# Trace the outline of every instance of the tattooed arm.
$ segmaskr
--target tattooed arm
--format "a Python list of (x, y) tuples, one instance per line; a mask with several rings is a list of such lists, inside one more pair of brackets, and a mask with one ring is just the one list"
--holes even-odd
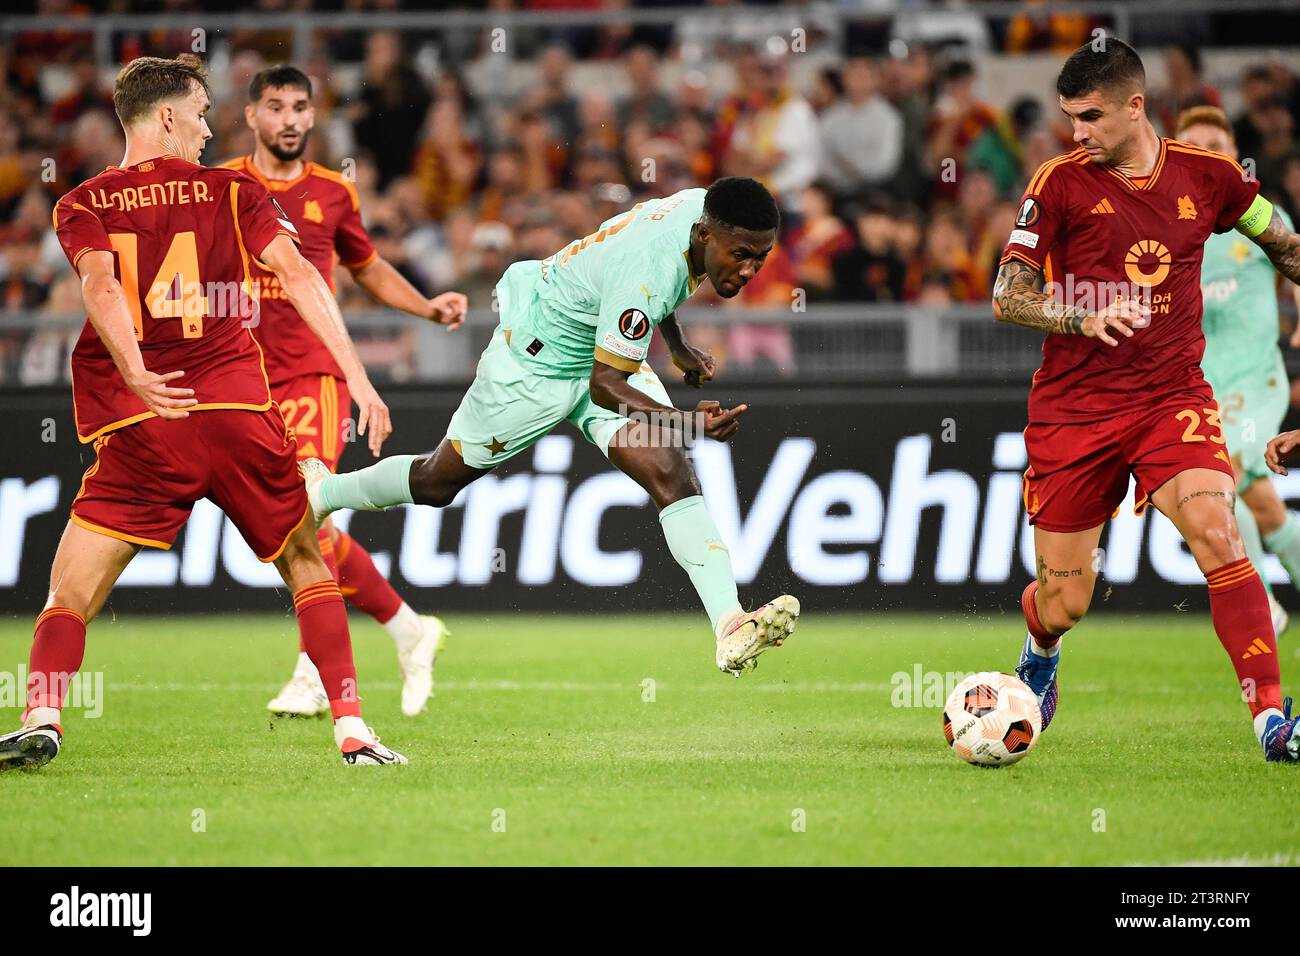
[(1000, 267), (994, 287), (992, 304), (994, 316), (1002, 321), (1051, 334), (1080, 335), (1097, 338), (1112, 347), (1119, 343), (1110, 333), (1112, 329), (1127, 337), (1133, 336), (1133, 327), (1141, 327), (1149, 315), (1149, 305), (1133, 299), (1116, 299), (1100, 312), (1092, 313), (1078, 307), (1057, 302), (1044, 292), (1044, 275), (1040, 270), (1022, 261), (1010, 259)]
[(1274, 208), (1269, 225), (1258, 235), (1253, 238), (1257, 245), (1264, 251), (1279, 273), (1294, 283), (1300, 284), (1300, 236), (1291, 231)]

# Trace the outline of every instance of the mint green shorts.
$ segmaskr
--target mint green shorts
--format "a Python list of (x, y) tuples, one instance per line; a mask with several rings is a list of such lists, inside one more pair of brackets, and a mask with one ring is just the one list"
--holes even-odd
[[(548, 378), (531, 373), (509, 349), (503, 329), (499, 327), (481, 356), (474, 380), (452, 418), (446, 435), (468, 466), (489, 470), (530, 447), (564, 421), (569, 421), (607, 457), (611, 439), (630, 419), (595, 404), (590, 396), (588, 379)], [(645, 363), (628, 379), (630, 385), (664, 405), (673, 405), (656, 373)]]
[(1278, 434), (1289, 405), (1289, 385), (1283, 368), (1272, 372), (1228, 380), (1215, 388), (1226, 445), (1234, 464), (1243, 474), (1236, 491), (1241, 492), (1256, 480), (1272, 476), (1263, 458), (1268, 441)]

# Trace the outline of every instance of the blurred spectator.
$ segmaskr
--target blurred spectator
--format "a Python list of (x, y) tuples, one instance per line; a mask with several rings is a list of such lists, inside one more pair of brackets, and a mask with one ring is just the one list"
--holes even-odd
[(52, 105), (49, 117), (54, 124), (69, 124), (85, 113), (94, 110), (100, 111), (111, 117), (115, 117), (111, 87), (105, 87), (101, 82), (99, 70), (94, 60), (89, 58), (75, 63), (73, 67), (73, 85), (71, 90)]
[(950, 64), (943, 73), (941, 93), (934, 106), (933, 117), (926, 149), (928, 165), (934, 174), (933, 192), (936, 199), (953, 200), (957, 191), (957, 178), (965, 167), (971, 145), (998, 121), (998, 111), (977, 98), (975, 91), (975, 70), (968, 61), (957, 61)]
[(658, 54), (649, 46), (638, 46), (627, 53), (625, 66), (632, 93), (619, 98), (616, 110), (618, 126), (625, 134), (633, 123), (644, 125), (652, 136), (669, 131), (676, 117), (676, 108), (672, 100), (660, 88)]
[(766, 55), (759, 62), (757, 72), (759, 100), (758, 108), (740, 118), (731, 141), (727, 167), (732, 174), (752, 176), (763, 181), (786, 209), (796, 209), (801, 191), (814, 180), (821, 165), (821, 144), (816, 115), (806, 100), (788, 85), (788, 63), (785, 55)]
[(808, 302), (828, 301), (834, 299), (835, 285), (834, 259), (853, 247), (853, 236), (842, 221), (833, 214), (831, 193), (828, 187), (820, 183), (815, 183), (804, 189), (800, 204), (802, 212), (800, 223), (789, 231), (783, 243), (793, 263), (796, 287), (804, 290)]
[(1148, 113), (1167, 137), (1175, 134), (1177, 117), (1185, 109), (1199, 105), (1209, 105), (1221, 107), (1221, 97), (1214, 87), (1205, 83), (1202, 78), (1202, 62), (1198, 50), (1190, 45), (1179, 44), (1169, 48), (1165, 53), (1166, 85), (1150, 93)]
[(924, 287), (931, 285), (942, 285), (953, 302), (986, 302), (989, 288), (986, 277), (980, 273), (969, 250), (959, 219), (951, 213), (941, 212), (931, 216), (925, 232), (924, 254), (922, 259), (911, 261), (905, 283), (904, 296), (907, 301), (917, 301)]
[(900, 224), (893, 219), (887, 206), (880, 202), (874, 202), (861, 208), (855, 215), (856, 244), (837, 255), (833, 260), (834, 298), (839, 301), (854, 301), (887, 303), (902, 301), (906, 264), (897, 247), (896, 236)]
[(822, 176), (841, 198), (858, 194), (867, 188), (878, 187), (894, 177), (901, 161), (903, 149), (903, 121), (897, 110), (878, 93), (874, 67), (865, 57), (855, 57), (846, 62), (843, 72), (844, 96), (821, 114), (819, 122), (823, 148)]
[(360, 99), (351, 110), (355, 141), (374, 155), (378, 171), (379, 185), (382, 190), (394, 179), (408, 172), (420, 135), (421, 125), (428, 110), (430, 97), (420, 76), (406, 60), (397, 34), (389, 31), (378, 31), (367, 35)]
[(578, 101), (570, 90), (571, 57), (567, 49), (558, 45), (551, 45), (544, 50), (538, 61), (538, 85), (524, 97), (520, 105), (524, 112), (540, 115), (549, 125), (551, 139), (562, 144), (572, 143), (578, 134)]
[(1294, 222), (1300, 221), (1300, 153), (1292, 153), (1283, 164), (1280, 182), (1279, 196), (1282, 203)]
[(968, 164), (972, 169), (985, 171), (992, 178), (997, 194), (1005, 199), (1017, 193), (1017, 186), (1025, 172), (1023, 155), (1025, 140), (1042, 121), (1042, 108), (1037, 100), (1027, 97), (1016, 101), (1006, 116), (1000, 116), (996, 124), (983, 132), (972, 144), (968, 154)]
[(837, 102), (844, 94), (844, 86), (840, 69), (836, 67), (822, 67), (814, 76), (807, 98), (810, 105), (819, 116), (827, 109)]
[[(499, 222), (481, 222), (474, 226), (469, 245), (469, 258), (461, 265), (464, 270), (456, 280), (456, 288), (467, 296), (471, 308), (495, 307), (494, 289), (506, 267), (511, 264), (514, 239), (508, 226)], [(548, 255), (556, 251), (552, 249)]]
[(1097, 19), (1083, 14), (1052, 12), (1042, 10), (1048, 0), (1027, 0), (1023, 5), (1029, 9), (1013, 17), (1008, 26), (1004, 46), (1008, 52), (1019, 53), (1045, 50), (1067, 55), (1092, 38), (1091, 31), (1101, 23)]
[(897, 173), (889, 186), (889, 191), (899, 202), (915, 205), (925, 205), (928, 199), (928, 182), (925, 172), (925, 147), (931, 107), (932, 57), (924, 47), (912, 47), (904, 56), (888, 58), (881, 71), (881, 87), (883, 93), (897, 109), (903, 122), (903, 148)]
[(1251, 158), (1255, 163), (1255, 174), (1261, 184), (1261, 189), (1274, 195), (1281, 187), (1284, 164), (1297, 147), (1294, 137), (1294, 118), (1281, 97), (1268, 101), (1256, 114), (1257, 128), (1261, 138), (1255, 154)]
[(469, 204), (482, 161), (479, 145), (466, 135), (461, 99), (441, 94), (431, 106), (425, 125), (424, 139), (417, 152), (414, 173), (420, 184), (424, 207), (431, 219), (441, 222), (451, 211)]
[(1244, 73), (1239, 87), (1244, 106), (1244, 110), (1234, 123), (1234, 136), (1240, 155), (1244, 158), (1253, 158), (1259, 153), (1263, 140), (1262, 128), (1263, 114), (1276, 99), (1277, 92), (1271, 72), (1265, 64), (1249, 67)]

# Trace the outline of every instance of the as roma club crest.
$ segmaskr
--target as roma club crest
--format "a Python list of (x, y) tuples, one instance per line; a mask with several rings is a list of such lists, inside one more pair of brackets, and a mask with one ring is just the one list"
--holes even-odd
[(650, 332), (650, 322), (645, 313), (637, 309), (627, 309), (619, 316), (619, 329), (624, 338), (634, 342), (643, 338)]

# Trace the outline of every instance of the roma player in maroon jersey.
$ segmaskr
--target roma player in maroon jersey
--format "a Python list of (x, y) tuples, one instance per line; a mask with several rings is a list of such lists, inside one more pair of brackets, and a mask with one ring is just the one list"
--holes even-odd
[(238, 172), (195, 164), (210, 133), (205, 119), (210, 97), (198, 58), (186, 54), (172, 61), (143, 56), (118, 75), (113, 101), (127, 136), (124, 160), (66, 194), (55, 207), (55, 230), (72, 266), (80, 274), (88, 321), (72, 354), (76, 426), (82, 442), (94, 442), (96, 460), (85, 474), (51, 570), (50, 597), (36, 624), (22, 730), (0, 737), (0, 768), (43, 764), (57, 755), (62, 740), (61, 709), (68, 684), (83, 661), (87, 623), (100, 611), (119, 575), (144, 545), (169, 549), (196, 500), (207, 496), (226, 512), (260, 560), (274, 563), (292, 592), (300, 630), (328, 693), (337, 743), (348, 764), (404, 764), (407, 759), (380, 744), (362, 720), (344, 600), (320, 554), (291, 433), (272, 399), (260, 349), (247, 329), (252, 310), (250, 262), (262, 261), (340, 364), (361, 410), (359, 426), (376, 455), (391, 429), (388, 410), (366, 378), (325, 281), (297, 249), (295, 230), (261, 185)]
[(1071, 54), (1059, 74), (1056, 90), (1080, 148), (1043, 165), (1029, 182), (994, 285), (993, 308), (998, 319), (1048, 333), (1030, 392), (1024, 501), (1035, 532), (1038, 575), (1021, 597), (1028, 633), (1017, 674), (1040, 696), (1045, 727), (1056, 710), (1061, 637), (1087, 613), (1099, 567), (1097, 548), (1104, 525), (1126, 496), (1130, 474), (1136, 481), (1136, 509), (1153, 505), (1178, 527), (1207, 580), (1213, 625), (1237, 673), (1267, 760), (1300, 760), (1300, 730), (1281, 694), (1276, 644), (1266, 592), (1243, 549), (1233, 515), (1235, 483), (1212, 392), (1202, 374), (1202, 299), (1199, 283), (1204, 242), (1210, 234), (1235, 228), (1261, 246), (1280, 271), (1294, 281), (1300, 276), (1300, 242), (1258, 193), (1259, 185), (1227, 156), (1159, 137), (1145, 115), (1145, 74), (1136, 52), (1115, 38), (1103, 37)]
[[(222, 164), (250, 175), (268, 189), (299, 231), (302, 252), (333, 288), (335, 256), (352, 274), (357, 283), (385, 305), (456, 329), (463, 321), (467, 303), (464, 295), (452, 291), (428, 299), (376, 251), (361, 221), (357, 190), (344, 175), (302, 159), (314, 122), (311, 80), (295, 67), (284, 65), (263, 70), (251, 80), (244, 117), (256, 136), (255, 153)], [(255, 283), (259, 286), (261, 309), (254, 335), (262, 346), (273, 396), (295, 434), (299, 458), (318, 458), (335, 472), (345, 443), (351, 436), (350, 399), (344, 375), (327, 347), (299, 314), (272, 272), (251, 264)], [(367, 550), (327, 519), (320, 529), (320, 549), (348, 601), (380, 622), (395, 640), (403, 683), (401, 708), (410, 717), (422, 712), (431, 694), (435, 656), (447, 632), (440, 618), (416, 614), (377, 570)], [(308, 654), (302, 646), (292, 678), (267, 706), (280, 715), (313, 716), (329, 712), (329, 700)]]

